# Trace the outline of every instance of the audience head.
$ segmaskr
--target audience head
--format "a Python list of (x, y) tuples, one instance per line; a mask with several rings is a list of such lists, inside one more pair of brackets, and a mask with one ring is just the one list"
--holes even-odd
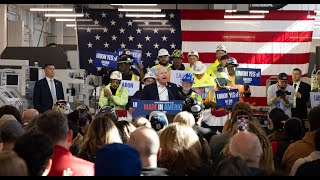
[(22, 124), (21, 118), (22, 119), (20, 111), (15, 107), (10, 105), (5, 105), (1, 107), (0, 108), (0, 118), (4, 115), (6, 114), (13, 115), (17, 121), (21, 123)]
[(140, 176), (141, 170), (142, 170), (142, 166), (140, 158), (138, 151), (126, 144), (114, 143), (112, 144), (108, 144), (104, 145), (98, 150), (96, 154), (95, 165), (95, 176)]
[(130, 134), (137, 128), (134, 125), (127, 121), (123, 120), (124, 121), (119, 121), (115, 123), (116, 126), (118, 130), (121, 137), (123, 143), (125, 143), (129, 140), (130, 136)]
[(0, 153), (0, 176), (28, 176), (28, 169), (26, 164), (24, 160), (17, 155), (17, 153), (12, 150), (7, 150), (9, 151), (4, 151)]
[(63, 114), (57, 111), (53, 110), (47, 110), (39, 116), (39, 117), (36, 121), (36, 129), (45, 134), (48, 135), (54, 145), (60, 142), (65, 142), (67, 139), (70, 144), (72, 140), (72, 136), (69, 130), (67, 117)]
[[(0, 123), (0, 137), (2, 138), (3, 144), (3, 150), (10, 150), (14, 148), (15, 140), (16, 142), (17, 138), (24, 134), (25, 130), (23, 128), (21, 123), (16, 120), (15, 119), (12, 115), (5, 115), (1, 118)], [(4, 117), (10, 117), (8, 118), (4, 119), (6, 118)]]
[(250, 167), (254, 167), (259, 168), (259, 165), (261, 157), (263, 153), (261, 144), (257, 135), (247, 131), (243, 131), (243, 132), (236, 133), (235, 135), (231, 137), (229, 147), (229, 151), (231, 155), (235, 156), (239, 156), (243, 159), (244, 159), (248, 166)]
[(26, 127), (31, 119), (35, 118), (39, 116), (39, 112), (35, 109), (26, 109), (28, 110), (24, 111), (22, 118), (22, 123), (24, 127)]
[(118, 121), (118, 116), (115, 110), (114, 109), (114, 108), (107, 106), (105, 107), (100, 109), (100, 110), (97, 115), (98, 116), (105, 116), (109, 118), (115, 123)]
[(59, 100), (53, 105), (52, 109), (67, 115), (68, 114), (72, 112), (72, 110), (69, 103), (67, 101), (63, 100)]
[(195, 120), (194, 116), (190, 113), (186, 111), (183, 111), (179, 113), (174, 117), (173, 122), (180, 122), (185, 124), (191, 127), (193, 127), (195, 124)]
[(154, 111), (152, 112), (151, 112), (149, 116), (149, 120), (153, 129), (156, 129), (154, 130), (158, 131), (167, 127), (169, 123), (166, 115), (163, 113), (159, 111)]
[(224, 157), (223, 158), (218, 164), (217, 164), (214, 175), (217, 176), (249, 176), (250, 174), (250, 172), (246, 163), (241, 157), (237, 156), (228, 155)]
[(269, 115), (268, 115), (272, 122), (274, 128), (272, 128), (276, 131), (280, 131), (283, 130), (283, 125), (285, 124), (281, 123), (285, 121), (289, 118), (289, 116), (285, 114), (285, 113), (282, 109), (278, 108), (276, 108), (272, 109), (269, 113)]
[(88, 111), (84, 109), (78, 109), (80, 110), (76, 110), (69, 114), (68, 115), (67, 117), (69, 121), (72, 121), (78, 125), (80, 129), (79, 130), (80, 134), (84, 135), (86, 132), (92, 120), (92, 117)]
[(197, 124), (202, 121), (203, 115), (203, 110), (204, 112), (201, 102), (196, 99), (197, 98), (187, 97), (183, 103), (182, 107), (182, 111), (186, 111), (190, 113), (194, 116), (195, 122)]
[(26, 163), (28, 168), (29, 176), (39, 176), (46, 175), (49, 173), (51, 166), (51, 158), (53, 154), (53, 148), (52, 143), (49, 137), (46, 135), (42, 133), (34, 131), (25, 134), (18, 138), (15, 145), (14, 150), (21, 158), (25, 160)]
[(320, 106), (317, 106), (313, 108), (309, 111), (308, 122), (309, 120), (310, 129), (309, 127), (310, 131), (312, 131), (316, 130), (320, 128), (320, 123), (319, 119), (320, 115)]
[(144, 117), (140, 116), (140, 117), (133, 118), (131, 123), (136, 127), (139, 128), (137, 127), (142, 127), (144, 126), (150, 128), (152, 128), (150, 121)]
[(284, 132), (286, 136), (289, 140), (294, 140), (294, 141), (302, 139), (302, 138), (304, 134), (304, 130), (302, 125), (302, 121), (300, 119), (293, 117), (286, 120), (284, 126)]

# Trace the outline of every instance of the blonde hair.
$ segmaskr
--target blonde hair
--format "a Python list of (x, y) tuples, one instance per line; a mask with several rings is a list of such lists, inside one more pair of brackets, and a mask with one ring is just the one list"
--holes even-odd
[(28, 176), (28, 170), (27, 166), (25, 162), (22, 158), (18, 156), (16, 152), (12, 150), (6, 150), (8, 151), (4, 151), (0, 152), (0, 176)]
[(185, 124), (177, 122), (179, 123), (173, 123), (163, 130), (163, 131), (160, 135), (160, 146), (163, 152), (160, 157), (158, 161), (160, 167), (164, 167), (169, 170), (177, 172), (180, 175), (186, 175), (194, 170), (198, 169), (202, 164), (202, 147), (198, 136), (193, 129)]
[(174, 117), (173, 122), (180, 122), (185, 124), (189, 126), (189, 127), (193, 127), (195, 124), (195, 120), (194, 116), (190, 113), (186, 111), (183, 111), (179, 113)]
[[(272, 148), (271, 144), (267, 137), (265, 132), (262, 128), (261, 125), (256, 122), (252, 121), (248, 121), (249, 129), (248, 131), (252, 133), (256, 134), (260, 141), (263, 152), (262, 159), (261, 157), (260, 164), (260, 168), (264, 169), (268, 171), (274, 171), (274, 165)], [(223, 151), (225, 155), (228, 154), (229, 154), (229, 148), (230, 138), (229, 141), (226, 146), (225, 146)], [(237, 129), (233, 129), (231, 132), (231, 137), (239, 131)]]
[(139, 128), (137, 127), (145, 126), (149, 128), (152, 128), (150, 121), (144, 117), (136, 117), (138, 118), (134, 118), (131, 123), (136, 127)]

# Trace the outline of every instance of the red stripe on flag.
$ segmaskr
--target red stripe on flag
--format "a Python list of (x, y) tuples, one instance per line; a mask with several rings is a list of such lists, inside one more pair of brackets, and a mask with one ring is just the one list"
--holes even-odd
[[(309, 59), (310, 53), (294, 54), (258, 54), (238, 53), (228, 53), (228, 55), (233, 57), (237, 59), (238, 63), (243, 64), (286, 64), (290, 63), (291, 64), (295, 64), (299, 65), (300, 64), (304, 64), (309, 62)], [(216, 57), (216, 53), (199, 53), (200, 60), (204, 63), (212, 63), (215, 61)], [(184, 58), (183, 62), (187, 63), (188, 62), (187, 57), (188, 53), (184, 51)], [(214, 47), (213, 50), (214, 52)]]
[[(270, 79), (271, 76), (275, 76), (277, 79), (277, 75), (262, 75), (261, 78), (260, 83), (261, 81), (261, 85), (259, 86), (266, 86), (266, 82), (269, 78)], [(292, 75), (288, 74), (288, 81), (289, 83), (292, 82)], [(307, 77), (307, 74), (303, 74), (302, 77)], [(281, 71), (279, 71), (279, 73), (280, 75)]]
[(242, 42), (271, 42), (269, 41), (276, 42), (310, 42), (312, 39), (312, 31), (306, 32), (254, 32), (232, 31), (182, 31), (182, 40), (185, 41), (219, 41)]
[[(182, 20), (227, 20), (224, 18), (225, 12), (225, 10), (180, 10), (180, 16)], [(308, 11), (289, 10), (283, 11), (274, 10), (266, 14), (264, 18), (257, 19), (255, 19), (260, 21), (269, 20), (296, 20), (294, 21), (301, 20), (314, 20), (312, 19), (307, 18), (308, 12)], [(231, 19), (234, 20), (254, 20), (252, 19), (244, 18), (242, 19)], [(315, 15), (315, 13), (310, 11), (310, 15)]]

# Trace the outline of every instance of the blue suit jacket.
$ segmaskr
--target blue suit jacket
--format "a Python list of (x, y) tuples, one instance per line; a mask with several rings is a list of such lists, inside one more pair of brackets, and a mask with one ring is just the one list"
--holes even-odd
[[(144, 87), (141, 97), (142, 100), (159, 100), (159, 94), (156, 81), (153, 83)], [(173, 83), (168, 82), (166, 87), (168, 91), (169, 99), (170, 100), (185, 100), (179, 92), (177, 85)]]
[[(46, 111), (47, 110), (52, 109), (53, 101), (48, 83), (46, 79), (47, 78), (45, 78), (36, 82), (34, 87), (33, 96), (33, 104), (35, 109), (39, 111), (39, 113), (42, 113)], [(64, 98), (64, 94), (62, 84), (59, 80), (54, 79), (54, 84), (55, 84), (57, 100), (65, 99)]]

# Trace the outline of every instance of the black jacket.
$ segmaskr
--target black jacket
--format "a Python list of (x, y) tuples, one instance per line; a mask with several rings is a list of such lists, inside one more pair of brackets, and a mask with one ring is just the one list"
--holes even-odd
[[(141, 99), (144, 100), (159, 100), (159, 94), (157, 86), (157, 82), (156, 82), (149, 85), (145, 86), (141, 95)], [(166, 87), (168, 91), (169, 100), (184, 100), (180, 93), (179, 92), (177, 85), (173, 83), (167, 82), (167, 86)]]
[[(292, 108), (292, 117), (296, 117), (302, 120), (303, 119), (307, 119), (308, 115), (307, 108), (307, 102), (309, 101), (310, 97), (311, 86), (310, 85), (306, 83), (301, 81), (299, 86), (298, 88), (298, 92), (302, 94), (301, 98), (296, 98), (296, 108)], [(293, 86), (293, 82), (292, 82), (289, 84)]]

